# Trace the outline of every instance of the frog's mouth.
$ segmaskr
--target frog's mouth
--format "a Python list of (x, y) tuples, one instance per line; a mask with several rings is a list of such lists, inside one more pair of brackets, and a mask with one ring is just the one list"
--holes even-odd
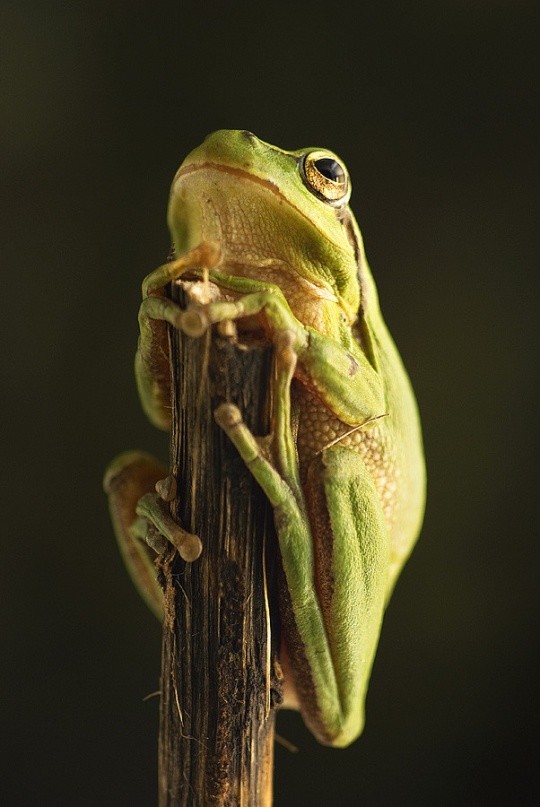
[(238, 177), (242, 182), (247, 181), (253, 182), (267, 188), (280, 197), (290, 205), (290, 201), (282, 193), (277, 185), (270, 180), (257, 175), (248, 170), (222, 163), (218, 163), (211, 161), (203, 161), (186, 164), (180, 167), (177, 172), (173, 180), (172, 186), (173, 192), (177, 182), (187, 175), (199, 171), (218, 171)]

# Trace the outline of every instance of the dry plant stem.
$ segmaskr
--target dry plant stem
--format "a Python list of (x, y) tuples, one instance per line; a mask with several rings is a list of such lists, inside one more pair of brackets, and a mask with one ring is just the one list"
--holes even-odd
[[(159, 807), (234, 805), (269, 807), (272, 802), (272, 773), (274, 730), (274, 701), (279, 700), (279, 683), (275, 680), (269, 614), (275, 610), (272, 600), (273, 572), (263, 560), (276, 555), (272, 516), (267, 502), (233, 447), (214, 421), (214, 410), (223, 400), (238, 404), (246, 422), (257, 435), (267, 433), (267, 384), (272, 360), (268, 349), (241, 350), (214, 332), (195, 340), (176, 332), (170, 333), (173, 419), (171, 455), (172, 471), (178, 482), (178, 497), (173, 504), (173, 514), (186, 529), (201, 536), (203, 547), (201, 558), (191, 564), (183, 562), (175, 552), (168, 552), (160, 563), (166, 611), (163, 633), (159, 758)], [(172, 293), (184, 295), (177, 287)]]

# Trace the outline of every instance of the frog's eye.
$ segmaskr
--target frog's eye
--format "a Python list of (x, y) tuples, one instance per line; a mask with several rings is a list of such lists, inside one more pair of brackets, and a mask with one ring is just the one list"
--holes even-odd
[(310, 191), (323, 200), (334, 206), (341, 206), (347, 203), (350, 196), (351, 188), (349, 176), (344, 164), (340, 162), (336, 156), (329, 152), (321, 151), (313, 151), (306, 154), (301, 162), (301, 173), (304, 183)]

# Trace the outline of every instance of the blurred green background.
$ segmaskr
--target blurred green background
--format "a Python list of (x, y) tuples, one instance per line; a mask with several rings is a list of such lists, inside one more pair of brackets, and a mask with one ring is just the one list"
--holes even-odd
[(538, 556), (536, 499), (538, 364), (537, 108), (534, 97), (539, 21), (535, 4), (517, 0), (360, 3), (156, 3), (112, 0), (108, 3), (5, 3), (1, 12), (3, 128), (2, 165), (2, 312), (3, 537), (1, 631), (1, 803), (8, 805), (153, 805), (156, 787), (157, 699), (142, 700), (159, 687), (160, 629), (126, 577), (114, 542), (101, 489), (101, 472), (114, 453), (137, 446), (166, 457), (167, 439), (148, 424), (138, 406), (132, 372), (140, 282), (169, 252), (165, 215), (169, 183), (184, 155), (215, 128), (245, 128), (284, 148), (325, 145), (344, 157), (354, 182), (352, 204), (362, 229), (386, 318), (410, 371), (422, 411), (429, 473), (429, 499), (423, 536), (399, 584), (386, 619), (368, 698), (366, 733), (350, 749), (336, 752), (316, 745), (295, 713), (281, 714), (277, 731), (300, 748), (299, 753), (276, 749), (276, 805), (458, 805), (529, 803), (537, 789), (535, 734)]

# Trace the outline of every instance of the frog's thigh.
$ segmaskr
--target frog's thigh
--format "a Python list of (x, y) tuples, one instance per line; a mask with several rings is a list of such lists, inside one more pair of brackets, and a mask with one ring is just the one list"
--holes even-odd
[(167, 476), (167, 469), (151, 456), (145, 453), (136, 451), (123, 453), (110, 463), (106, 471), (103, 482), (104, 489), (108, 496), (110, 512), (116, 537), (125, 563), (132, 578), (141, 595), (157, 616), (161, 617), (163, 610), (162, 592), (157, 582), (153, 559), (155, 555), (143, 541), (133, 536), (131, 528), (137, 519), (136, 507), (141, 497), (153, 491), (157, 482)]
[(331, 598), (331, 624), (340, 626), (339, 641), (332, 642), (332, 654), (336, 667), (339, 671), (340, 695), (343, 719), (342, 735), (337, 744), (348, 744), (357, 734), (364, 723), (363, 705), (371, 668), (377, 645), (383, 614), (390, 556), (390, 540), (382, 506), (373, 481), (361, 457), (355, 451), (337, 446), (325, 450), (310, 468), (307, 489), (322, 482), (332, 541), (331, 557), (333, 586)]

